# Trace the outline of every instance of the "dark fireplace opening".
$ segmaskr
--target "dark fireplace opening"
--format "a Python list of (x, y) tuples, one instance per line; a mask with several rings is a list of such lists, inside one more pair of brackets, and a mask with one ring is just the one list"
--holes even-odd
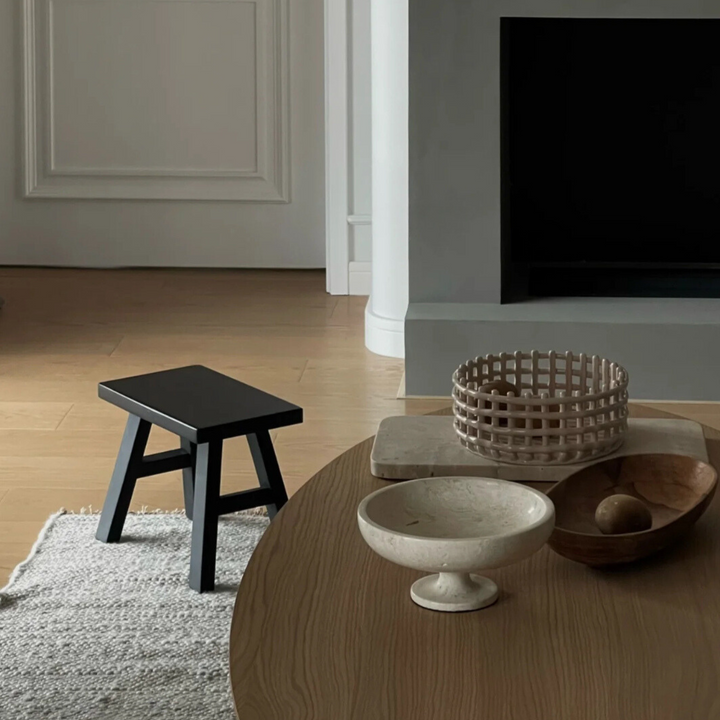
[(613, 296), (720, 297), (720, 21), (710, 20), (640, 20), (503, 18), (502, 23), (502, 185), (503, 300), (512, 301), (531, 296)]

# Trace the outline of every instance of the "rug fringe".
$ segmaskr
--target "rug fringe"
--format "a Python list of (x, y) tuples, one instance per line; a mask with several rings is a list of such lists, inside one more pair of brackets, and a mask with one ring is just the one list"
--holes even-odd
[(0, 588), (0, 605), (2, 605), (4, 596), (8, 593), (13, 585), (19, 578), (26, 567), (38, 552), (40, 546), (47, 534), (58, 518), (68, 513), (65, 509), (61, 509), (49, 517), (40, 532), (27, 558), (15, 567), (11, 574), (7, 583), (4, 587)]
[[(133, 514), (142, 515), (184, 515), (186, 510), (177, 508), (172, 510), (152, 509), (147, 506), (142, 506), (139, 510), (133, 511), (128, 514), (133, 515)], [(263, 506), (262, 506), (232, 513), (230, 515), (246, 515), (267, 517), (267, 509)], [(101, 511), (94, 509), (92, 505), (80, 508), (78, 512), (70, 511), (62, 511), (66, 514), (93, 515), (99, 515)]]
[[(149, 506), (141, 506), (140, 510), (133, 511), (128, 514), (133, 515), (133, 514), (142, 515), (185, 515), (185, 510), (176, 508), (172, 510), (150, 509)], [(91, 505), (80, 507), (80, 510), (76, 512), (70, 512), (67, 514), (90, 515), (96, 516), (100, 514), (101, 510), (96, 509)]]

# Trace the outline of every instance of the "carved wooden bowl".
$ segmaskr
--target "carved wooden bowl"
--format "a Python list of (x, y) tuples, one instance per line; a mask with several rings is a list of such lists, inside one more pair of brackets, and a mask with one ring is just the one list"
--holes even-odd
[[(552, 549), (567, 558), (593, 566), (605, 566), (631, 562), (648, 556), (674, 543), (685, 534), (705, 511), (713, 497), (717, 482), (717, 473), (713, 467), (695, 458), (679, 455), (651, 454), (623, 457), (604, 461), (583, 469), (556, 484), (547, 494), (552, 499), (556, 509), (556, 526), (548, 542)], [(595, 523), (595, 511), (601, 501), (613, 494), (627, 494), (642, 500), (652, 512), (652, 527), (640, 532), (610, 535), (603, 535)]]

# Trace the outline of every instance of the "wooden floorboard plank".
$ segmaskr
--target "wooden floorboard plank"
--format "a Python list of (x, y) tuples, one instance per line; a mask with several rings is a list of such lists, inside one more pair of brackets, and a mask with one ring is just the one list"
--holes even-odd
[[(97, 398), (97, 382), (199, 362), (299, 404), (305, 408), (305, 424), (273, 433), (289, 494), (294, 493), (320, 467), (351, 446), (374, 433), (380, 420), (390, 415), (421, 414), (449, 406), (449, 399), (397, 399), (404, 362), (372, 354), (364, 347), (364, 316), (367, 297), (332, 297), (325, 292), (325, 275), (320, 271), (88, 270), (33, 268), (0, 268), (0, 288), (6, 302), (0, 317), (0, 586), (14, 564), (26, 556), (48, 516), (63, 507), (69, 510), (101, 506), (125, 424), (125, 414)], [(144, 506), (168, 510), (183, 506), (179, 472), (140, 480), (133, 508)], [(245, 441), (227, 442), (222, 491), (233, 492), (258, 486)], [(667, 409), (720, 428), (720, 405), (685, 404)], [(158, 452), (174, 448), (175, 439), (159, 430), (152, 432), (147, 452)]]

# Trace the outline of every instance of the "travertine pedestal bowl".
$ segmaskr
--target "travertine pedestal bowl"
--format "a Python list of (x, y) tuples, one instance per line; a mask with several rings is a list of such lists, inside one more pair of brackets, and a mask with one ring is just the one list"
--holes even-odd
[(434, 573), (415, 582), (411, 589), (411, 597), (417, 604), (430, 609), (449, 612), (475, 610), (493, 604), (498, 596), (497, 584), (472, 572), (511, 565), (539, 550), (550, 536), (554, 523), (553, 502), (540, 492), (516, 483), (496, 479), (465, 477), (446, 477), (421, 479), (390, 486), (370, 494), (358, 507), (358, 524), (363, 537), (373, 550), (383, 557), (402, 566)]

